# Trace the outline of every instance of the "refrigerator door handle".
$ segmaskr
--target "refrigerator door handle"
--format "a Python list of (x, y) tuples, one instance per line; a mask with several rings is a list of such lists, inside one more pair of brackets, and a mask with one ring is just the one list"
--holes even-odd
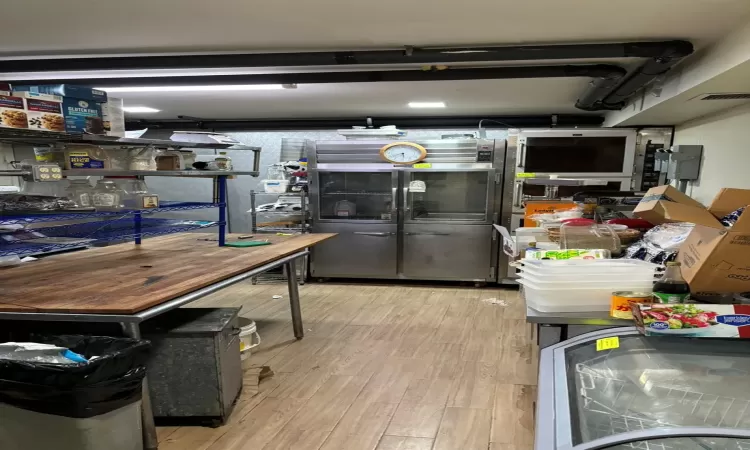
[(396, 233), (380, 232), (355, 232), (352, 234), (359, 235), (371, 236), (386, 237), (392, 235)]
[(403, 188), (404, 207), (405, 217), (411, 210), (411, 208), (410, 203), (408, 199), (408, 194), (409, 190), (408, 186)]
[(440, 236), (447, 236), (451, 235), (451, 233), (431, 232), (421, 232), (417, 233), (413, 232), (404, 232), (405, 235), (419, 235)]
[(396, 217), (398, 213), (398, 206), (397, 191), (398, 191), (397, 187), (393, 187), (392, 190), (392, 197), (391, 212), (394, 218), (395, 217)]

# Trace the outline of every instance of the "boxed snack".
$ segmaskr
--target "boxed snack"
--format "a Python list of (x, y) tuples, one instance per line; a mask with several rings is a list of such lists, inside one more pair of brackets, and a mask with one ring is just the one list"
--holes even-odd
[(114, 136), (125, 137), (125, 122), (123, 106), (123, 99), (110, 97), (107, 102), (102, 104), (103, 124), (105, 132), (108, 136)]
[(23, 97), (11, 95), (0, 95), (0, 127), (20, 129), (28, 129), (28, 117), (25, 104), (25, 100)]
[(107, 93), (105, 91), (94, 89), (90, 87), (78, 85), (64, 84), (55, 84), (53, 85), (14, 85), (13, 90), (17, 92), (24, 91), (42, 94), (47, 94), (93, 101), (99, 103), (104, 103), (108, 101)]
[(637, 329), (646, 336), (668, 336), (691, 337), (720, 338), (750, 338), (750, 305), (687, 304), (643, 304), (639, 303), (632, 305), (633, 318)]
[(105, 134), (101, 104), (92, 101), (69, 97), (64, 97), (63, 102), (63, 109), (65, 120), (66, 131), (72, 133), (101, 134)]
[[(681, 262), (681, 273), (690, 286), (692, 293), (702, 295), (718, 293), (750, 292), (750, 238), (750, 214), (742, 214), (742, 208), (750, 204), (750, 190), (725, 188), (721, 190), (714, 199), (706, 212), (710, 216), (695, 226), (681, 246), (676, 260)], [(722, 219), (732, 227), (727, 227), (720, 219), (726, 217), (734, 217), (729, 221)]]
[(33, 93), (29, 92), (18, 92), (13, 94), (25, 98), (26, 109), (28, 120), (28, 128), (32, 130), (42, 131), (65, 132), (65, 122), (62, 110), (62, 97), (54, 95)]
[(698, 224), (710, 224), (714, 221), (711, 215), (702, 204), (669, 185), (659, 186), (649, 189), (634, 210), (635, 215), (655, 225), (672, 222), (688, 222)]

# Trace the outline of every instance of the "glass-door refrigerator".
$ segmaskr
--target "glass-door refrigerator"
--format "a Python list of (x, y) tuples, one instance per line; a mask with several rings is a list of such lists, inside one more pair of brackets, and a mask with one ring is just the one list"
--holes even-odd
[(710, 339), (646, 337), (638, 333), (635, 328), (617, 328), (586, 334), (542, 350), (540, 358), (535, 445), (536, 450), (571, 449), (715, 450), (750, 450), (750, 344), (740, 339)]
[(504, 160), (508, 144), (505, 140), (449, 139), (443, 140), (422, 140), (407, 143), (425, 148), (425, 157), (417, 163), (397, 164), (384, 159), (382, 153), (394, 141), (309, 141), (307, 147), (313, 232), (339, 233), (337, 237), (312, 248), (311, 276), (325, 278), (356, 278), (453, 280), (487, 282), (497, 280), (498, 238), (492, 226), (499, 221), (502, 198)]

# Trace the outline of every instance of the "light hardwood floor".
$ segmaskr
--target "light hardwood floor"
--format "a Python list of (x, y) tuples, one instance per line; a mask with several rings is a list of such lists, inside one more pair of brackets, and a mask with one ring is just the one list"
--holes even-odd
[[(261, 382), (259, 394), (251, 399), (242, 395), (227, 425), (216, 429), (195, 427), (160, 427), (160, 450), (531, 450), (533, 446), (533, 404), (536, 394), (537, 350), (524, 319), (524, 307), (515, 290), (363, 284), (308, 284), (299, 288), (306, 336), (298, 342), (293, 338), (285, 283), (252, 285), (248, 283), (229, 288), (191, 306), (243, 306), (242, 315), (256, 320), (263, 343), (252, 356), (252, 363), (270, 365), (276, 375)], [(501, 299), (506, 305), (491, 304), (488, 299)], [(278, 294), (285, 296), (281, 301), (271, 299)]]

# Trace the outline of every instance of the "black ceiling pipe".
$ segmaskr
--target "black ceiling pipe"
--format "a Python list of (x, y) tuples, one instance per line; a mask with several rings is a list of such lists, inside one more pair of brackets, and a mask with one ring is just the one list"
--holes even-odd
[(405, 47), (404, 49), (348, 51), (232, 54), (98, 57), (68, 58), (14, 59), (0, 60), (0, 73), (78, 71), (136, 70), (276, 67), (311, 66), (327, 66), (389, 64), (446, 64), (462, 62), (553, 60), (632, 57), (637, 58), (657, 58), (664, 54), (664, 49), (691, 46), (688, 41), (651, 41), (645, 42), (596, 43), (549, 45), (418, 48)]
[[(183, 120), (128, 120), (125, 127), (130, 131), (147, 127), (151, 129), (183, 130), (250, 131), (281, 130), (330, 129), (345, 129), (354, 126), (368, 126), (367, 117), (349, 118), (291, 119), (275, 119), (217, 120), (205, 119)], [(477, 129), (480, 119), (495, 120), (519, 128), (548, 128), (557, 126), (561, 128), (582, 127), (598, 127), (603, 123), (604, 117), (595, 115), (547, 115), (525, 116), (493, 116), (448, 116), (426, 117), (378, 117), (370, 118), (372, 126), (394, 125), (403, 129), (443, 129), (460, 128)], [(503, 126), (487, 121), (482, 128), (504, 128)]]
[[(624, 107), (627, 99), (661, 75), (667, 72), (683, 58), (693, 53), (693, 47), (691, 43), (683, 41), (673, 41), (671, 46), (662, 49), (661, 54), (654, 56), (630, 74), (622, 81), (608, 89), (604, 87), (595, 90), (591, 89), (575, 104), (577, 108), (588, 111), (618, 110)], [(601, 83), (610, 85), (609, 81)]]
[[(80, 84), (83, 80), (88, 85), (99, 87), (142, 87), (171, 86), (269, 84), (308, 84), (331, 83), (391, 82), (412, 81), (443, 81), (495, 79), (578, 77), (608, 78), (615, 75), (624, 76), (627, 71), (619, 66), (600, 64), (583, 65), (529, 66), (481, 68), (453, 68), (441, 70), (403, 70), (381, 71), (327, 72), (299, 73), (255, 74), (195, 76), (145, 77), (124, 78), (66, 79), (45, 80), (44, 84)], [(38, 84), (33, 80), (9, 80), (16, 84)]]

